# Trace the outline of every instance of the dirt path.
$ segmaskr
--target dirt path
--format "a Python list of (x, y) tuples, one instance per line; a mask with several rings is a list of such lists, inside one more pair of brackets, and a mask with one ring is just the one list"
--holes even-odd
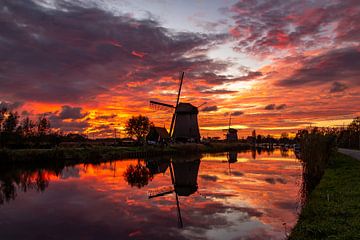
[(356, 159), (360, 160), (360, 150), (356, 150), (350, 149), (339, 148), (338, 150), (339, 152), (350, 156)]

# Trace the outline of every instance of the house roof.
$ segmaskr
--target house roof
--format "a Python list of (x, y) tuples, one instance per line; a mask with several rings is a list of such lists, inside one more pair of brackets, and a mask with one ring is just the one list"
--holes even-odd
[(166, 129), (167, 128), (161, 127), (154, 127), (154, 130), (158, 133), (161, 138), (170, 138), (169, 134)]

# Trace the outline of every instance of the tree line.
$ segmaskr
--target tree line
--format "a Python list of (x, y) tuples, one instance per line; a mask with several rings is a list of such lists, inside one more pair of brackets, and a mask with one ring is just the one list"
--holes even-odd
[(0, 147), (13, 148), (51, 148), (57, 146), (60, 142), (67, 141), (85, 141), (86, 139), (84, 135), (71, 133), (67, 134), (64, 134), (59, 131), (55, 131), (51, 128), (51, 124), (49, 119), (44, 115), (39, 116), (37, 120), (35, 121), (27, 117), (21, 119), (19, 113), (11, 111), (6, 108), (2, 108), (0, 111)]

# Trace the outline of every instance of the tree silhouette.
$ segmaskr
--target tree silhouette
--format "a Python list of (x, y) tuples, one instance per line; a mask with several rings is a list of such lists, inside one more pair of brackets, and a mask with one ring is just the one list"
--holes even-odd
[(135, 136), (139, 142), (143, 140), (144, 140), (145, 136), (149, 133), (150, 127), (152, 124), (149, 119), (149, 118), (145, 116), (140, 115), (138, 116), (134, 116), (127, 120), (125, 130), (130, 137)]
[(39, 117), (37, 124), (37, 128), (39, 136), (40, 135), (46, 135), (50, 130), (50, 121), (44, 116), (40, 116), (42, 117)]

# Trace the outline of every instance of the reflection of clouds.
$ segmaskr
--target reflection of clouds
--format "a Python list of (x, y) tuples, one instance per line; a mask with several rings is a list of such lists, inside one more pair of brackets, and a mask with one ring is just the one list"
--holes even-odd
[[(74, 238), (84, 238), (107, 239), (115, 238), (126, 239), (132, 238), (141, 239), (230, 239), (234, 238), (247, 239), (283, 239), (283, 224), (285, 218), (290, 228), (295, 224), (297, 217), (296, 207), (297, 203), (296, 198), (299, 186), (295, 185), (301, 173), (299, 163), (289, 159), (286, 161), (268, 160), (264, 157), (260, 160), (231, 164), (232, 176), (227, 173), (228, 164), (217, 161), (201, 161), (198, 180), (199, 191), (187, 197), (179, 197), (181, 211), (185, 228), (177, 229), (177, 213), (175, 195), (171, 194), (151, 199), (146, 198), (149, 189), (171, 185), (171, 179), (168, 168), (164, 173), (154, 174), (154, 179), (141, 189), (133, 188), (126, 183), (123, 177), (124, 172), (130, 164), (137, 164), (137, 160), (125, 160), (97, 165), (78, 165), (64, 170), (62, 177), (68, 178), (72, 177), (70, 182), (63, 179), (51, 179), (51, 183), (43, 194), (37, 194), (33, 192), (22, 194), (11, 204), (3, 206), (1, 210), (0, 223), (6, 219), (6, 224), (0, 224), (0, 229), (5, 239), (25, 238), (22, 232), (29, 232), (34, 235), (51, 236), (55, 232), (59, 239), (69, 237), (65, 234), (70, 232)], [(287, 182), (285, 184), (269, 184), (263, 180), (270, 177), (277, 183)], [(251, 159), (251, 153), (241, 153), (241, 157)], [(38, 211), (44, 208), (51, 209), (56, 205), (56, 211)], [(58, 225), (67, 230), (60, 232), (56, 230)], [(16, 231), (21, 226), (25, 231)]]
[(244, 173), (237, 171), (231, 171), (231, 175), (234, 176), (239, 177), (244, 176)]
[(216, 182), (218, 179), (218, 177), (214, 175), (200, 175), (199, 177), (205, 180), (210, 181)]
[(217, 220), (222, 219), (224, 224), (212, 226), (206, 229), (199, 229), (195, 227), (190, 227), (186, 229), (181, 233), (189, 239), (241, 239), (248, 236), (252, 236), (254, 232), (262, 232), (263, 236), (260, 235), (263, 240), (268, 234), (261, 230), (268, 227), (259, 221), (251, 219), (246, 212), (241, 212), (229, 210), (223, 213), (216, 213), (213, 215), (217, 216)]
[(277, 184), (275, 183), (285, 184), (287, 183), (286, 179), (280, 178), (266, 178), (263, 180), (271, 184)]
[(62, 179), (75, 178), (79, 178), (80, 176), (80, 169), (77, 167), (65, 167), (62, 171), (60, 177)]

